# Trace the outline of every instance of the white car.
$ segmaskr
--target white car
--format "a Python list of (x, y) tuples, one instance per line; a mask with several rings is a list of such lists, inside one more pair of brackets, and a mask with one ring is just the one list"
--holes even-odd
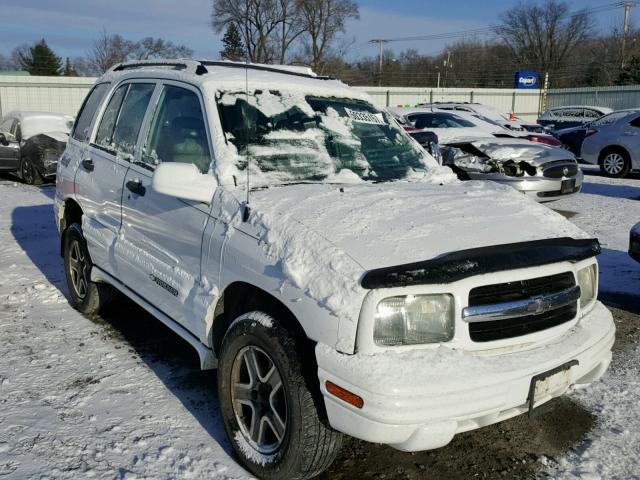
[(300, 69), (226, 62), (179, 60), (120, 64), (99, 79), (82, 106), (58, 170), (55, 211), (72, 305), (86, 314), (96, 314), (110, 298), (110, 288), (117, 289), (157, 317), (197, 350), (203, 368), (217, 368), (218, 398), (227, 436), (241, 462), (256, 476), (269, 479), (310, 478), (325, 470), (337, 455), (344, 434), (411, 452), (445, 446), (457, 434), (529, 412), (570, 390), (585, 387), (603, 375), (610, 362), (615, 329), (610, 312), (596, 300), (599, 244), (564, 218), (508, 188), (485, 182), (461, 182), (440, 166), (364, 94), (341, 83)]

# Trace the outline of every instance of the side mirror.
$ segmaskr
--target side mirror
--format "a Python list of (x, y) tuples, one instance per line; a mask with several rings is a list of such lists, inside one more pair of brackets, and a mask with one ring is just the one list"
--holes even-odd
[(1, 143), (4, 147), (5, 146), (9, 145), (9, 142), (8, 142), (4, 133), (0, 133), (0, 145)]
[(152, 181), (152, 188), (159, 193), (170, 196), (186, 200), (196, 201), (210, 204), (218, 184), (212, 175), (202, 174), (198, 168), (193, 164), (181, 163), (161, 163), (156, 169)]

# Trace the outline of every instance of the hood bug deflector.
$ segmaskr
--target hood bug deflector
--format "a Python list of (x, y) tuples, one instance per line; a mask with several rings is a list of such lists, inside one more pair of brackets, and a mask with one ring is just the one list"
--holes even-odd
[(567, 237), (498, 245), (462, 250), (445, 254), (434, 259), (402, 265), (371, 270), (365, 273), (361, 281), (362, 287), (366, 289), (401, 287), (414, 285), (450, 283), (475, 275), (537, 266), (566, 261), (577, 262), (597, 255), (602, 251), (598, 239), (574, 239)]

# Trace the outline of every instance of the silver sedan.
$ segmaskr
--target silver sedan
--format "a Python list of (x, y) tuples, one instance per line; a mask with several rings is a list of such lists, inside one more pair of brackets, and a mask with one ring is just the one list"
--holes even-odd
[(603, 175), (610, 177), (620, 178), (626, 176), (631, 170), (640, 169), (640, 109), (617, 111), (604, 116), (589, 125), (581, 149), (581, 157), (585, 162), (599, 165)]

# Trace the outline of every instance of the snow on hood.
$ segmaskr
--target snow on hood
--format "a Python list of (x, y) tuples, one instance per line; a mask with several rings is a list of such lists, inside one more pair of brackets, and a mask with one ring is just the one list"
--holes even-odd
[[(73, 125), (74, 117), (69, 115), (44, 112), (12, 112), (8, 115), (14, 116), (20, 120), (20, 124), (22, 140), (26, 140), (31, 137), (39, 134), (46, 133), (54, 139), (66, 142), (70, 130)], [(68, 134), (64, 138), (60, 135)]]
[[(323, 184), (271, 188), (252, 193), (252, 211), (268, 224), (267, 243), (273, 239), (284, 242), (291, 242), (295, 236), (304, 237), (309, 231), (323, 241), (317, 243), (296, 242), (295, 248), (305, 249), (295, 260), (304, 264), (305, 258), (319, 262), (331, 262), (331, 271), (340, 272), (344, 258), (333, 254), (336, 249), (356, 261), (363, 273), (368, 270), (431, 259), (446, 253), (470, 248), (559, 237), (587, 238), (586, 234), (555, 212), (528, 199), (511, 188), (486, 182), (462, 182), (445, 185), (403, 182), (377, 184), (365, 183), (339, 186)], [(310, 278), (294, 277), (296, 284), (304, 285)], [(287, 277), (298, 275), (299, 269), (287, 273), (285, 264), (284, 272)], [(350, 264), (347, 276), (352, 278), (356, 273)]]
[(428, 128), (418, 131), (425, 131), (432, 132), (437, 135), (439, 144), (441, 145), (451, 143), (470, 142), (479, 139), (491, 139), (490, 134), (484, 129), (477, 127), (465, 127), (463, 128)]
[(526, 140), (513, 139), (507, 138), (487, 138), (483, 139), (472, 139), (469, 141), (449, 141), (448, 144), (470, 143), (493, 160), (498, 161), (504, 161), (513, 160), (518, 162), (524, 161), (534, 166), (540, 166), (552, 161), (565, 160), (573, 161), (575, 158), (573, 154), (566, 150), (537, 143)]

